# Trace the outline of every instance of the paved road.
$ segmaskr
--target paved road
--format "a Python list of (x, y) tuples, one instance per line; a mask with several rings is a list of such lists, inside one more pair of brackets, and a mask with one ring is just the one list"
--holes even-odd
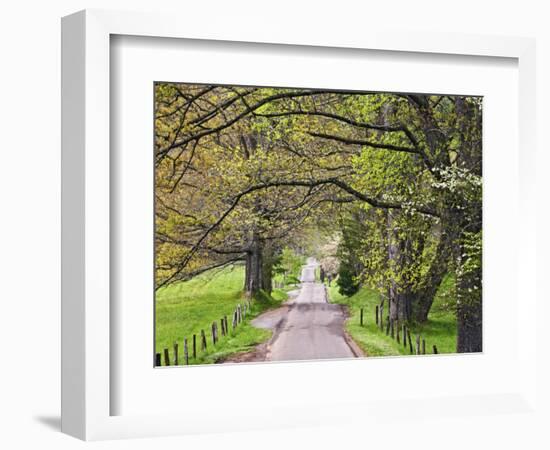
[(269, 345), (265, 359), (269, 361), (278, 361), (343, 358), (356, 356), (345, 337), (344, 331), (345, 313), (341, 306), (327, 303), (326, 293), (324, 285), (315, 281), (315, 270), (318, 265), (314, 258), (309, 258), (303, 269), (301, 278), (302, 286), (297, 296), (287, 303), (286, 307), (261, 315), (251, 323), (258, 327), (274, 329), (275, 333)]

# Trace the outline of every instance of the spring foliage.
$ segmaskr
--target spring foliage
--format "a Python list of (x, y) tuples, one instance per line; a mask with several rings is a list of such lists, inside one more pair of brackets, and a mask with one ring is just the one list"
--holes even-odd
[(155, 89), (156, 239), (156, 287), (187, 279), (204, 271), (244, 261), (254, 248), (266, 248), (277, 257), (264, 258), (286, 273), (294, 272), (287, 248), (304, 248), (312, 230), (322, 230), (323, 236), (340, 236), (340, 275), (343, 291), (351, 293), (361, 282), (385, 295), (394, 292), (433, 296), (446, 271), (456, 272), (457, 292), (474, 311), (459, 317), (475, 317), (475, 326), (480, 326), (481, 297), (482, 99), (477, 97), (402, 94), (157, 83)]

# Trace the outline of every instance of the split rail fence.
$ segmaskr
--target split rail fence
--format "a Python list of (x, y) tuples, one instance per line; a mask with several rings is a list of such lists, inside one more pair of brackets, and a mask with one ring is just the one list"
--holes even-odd
[[(201, 329), (200, 334), (194, 334), (188, 339), (187, 337), (182, 340), (182, 353), (180, 353), (180, 342), (175, 341), (171, 353), (169, 348), (164, 348), (162, 353), (155, 353), (155, 366), (169, 366), (188, 365), (197, 359), (201, 352), (206, 353), (210, 345), (215, 346), (225, 337), (230, 335), (230, 330), (228, 316), (224, 315), (218, 322), (214, 320), (205, 333), (205, 329)], [(248, 300), (242, 305), (238, 303), (231, 317), (231, 328), (234, 333), (239, 325), (244, 322), (246, 317), (250, 312), (251, 304)]]
[[(414, 341), (412, 337), (410, 328), (405, 324), (393, 320), (387, 315), (384, 321), (384, 309), (383, 304), (375, 306), (375, 322), (377, 327), (388, 336), (394, 339), (406, 349), (408, 348), (410, 354), (423, 355), (427, 354), (427, 346), (426, 341), (420, 334), (416, 334)], [(364, 312), (364, 308), (360, 308), (360, 325), (364, 326), (365, 319)], [(437, 346), (434, 343), (431, 350), (433, 354), (438, 354)]]

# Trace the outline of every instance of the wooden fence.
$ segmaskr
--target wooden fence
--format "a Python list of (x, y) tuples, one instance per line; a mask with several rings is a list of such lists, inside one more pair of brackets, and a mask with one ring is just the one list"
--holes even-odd
[[(406, 349), (408, 348), (410, 354), (422, 355), (426, 353), (426, 341), (420, 334), (416, 334), (414, 342), (411, 336), (410, 328), (405, 324), (390, 319), (389, 315), (387, 315), (384, 321), (384, 305), (382, 304), (375, 307), (375, 323), (378, 328), (388, 336), (395, 340)], [(364, 326), (364, 308), (360, 308), (360, 326)], [(438, 354), (437, 346), (434, 344), (432, 347), (433, 354)]]
[[(201, 329), (200, 335), (193, 334), (189, 342), (187, 337), (182, 340), (183, 348), (183, 354), (181, 358), (180, 353), (180, 349), (179, 342), (175, 341), (171, 353), (169, 348), (164, 348), (162, 353), (155, 353), (155, 366), (168, 366), (189, 365), (189, 363), (197, 359), (199, 352), (197, 346), (197, 340), (200, 346), (200, 352), (207, 353), (209, 345), (215, 346), (219, 343), (221, 339), (230, 335), (228, 316), (226, 315), (220, 318), (219, 322), (215, 321), (207, 328), (207, 332), (203, 329)], [(251, 304), (248, 299), (242, 305), (238, 303), (232, 315), (231, 325), (234, 334), (239, 325), (245, 321), (246, 317), (250, 312)]]

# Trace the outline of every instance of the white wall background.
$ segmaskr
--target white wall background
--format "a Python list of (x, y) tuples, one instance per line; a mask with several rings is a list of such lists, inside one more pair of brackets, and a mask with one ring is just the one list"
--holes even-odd
[[(543, 424), (524, 417), (506, 416), (457, 419), (453, 425), (454, 433), (443, 432), (449, 427), (448, 419), (426, 423), (403, 421), (398, 430), (378, 425), (375, 430), (366, 423), (362, 429), (343, 427), (256, 432), (244, 434), (198, 436), (152, 440), (106, 442), (85, 444), (59, 433), (60, 261), (60, 17), (83, 8), (91, 8), (175, 11), (181, 15), (182, 27), (190, 20), (203, 22), (205, 27), (213, 26), (212, 14), (231, 22), (237, 15), (251, 22), (261, 21), (268, 27), (320, 27), (328, 33), (336, 33), (349, 27), (385, 26), (410, 30), (467, 32), (479, 34), (515, 35), (536, 37), (538, 48), (538, 116), (540, 219), (539, 247), (549, 250), (548, 239), (541, 231), (550, 229), (548, 218), (550, 187), (548, 145), (544, 135), (550, 123), (550, 93), (548, 85), (550, 78), (550, 15), (544, 8), (546, 2), (533, 0), (511, 1), (462, 0), (449, 2), (420, 0), (364, 1), (315, 1), (279, 0), (270, 2), (199, 0), (190, 1), (94, 0), (59, 0), (55, 1), (13, 0), (3, 3), (0, 13), (0, 195), (3, 213), (0, 222), (0, 338), (2, 352), (0, 359), (0, 447), (8, 449), (45, 447), (69, 449), (92, 445), (96, 448), (148, 448), (156, 446), (207, 450), (217, 448), (335, 448), (361, 447), (396, 448), (456, 448), (489, 446), (493, 448), (548, 448), (549, 436), (535, 431), (543, 429)], [(548, 276), (547, 264), (540, 255), (538, 270), (542, 278)], [(548, 381), (548, 356), (543, 356), (541, 364)], [(541, 292), (541, 300), (550, 297)]]

